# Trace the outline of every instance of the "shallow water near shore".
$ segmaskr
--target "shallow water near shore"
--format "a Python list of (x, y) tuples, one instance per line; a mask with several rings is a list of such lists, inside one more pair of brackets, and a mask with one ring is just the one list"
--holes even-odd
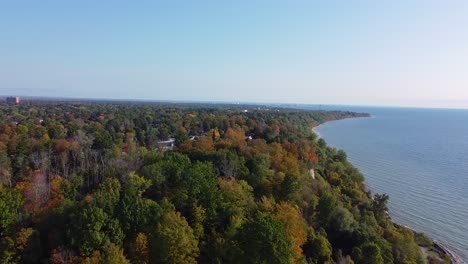
[(468, 262), (468, 110), (391, 108), (341, 107), (327, 107), (333, 109), (365, 112), (370, 113), (373, 117), (341, 120), (329, 122), (314, 129), (329, 145), (346, 151), (348, 158), (366, 177), (366, 183), (373, 192), (390, 194), (389, 213), (395, 222), (409, 227), (419, 232), (423, 232), (443, 245), (460, 257), (464, 262)]

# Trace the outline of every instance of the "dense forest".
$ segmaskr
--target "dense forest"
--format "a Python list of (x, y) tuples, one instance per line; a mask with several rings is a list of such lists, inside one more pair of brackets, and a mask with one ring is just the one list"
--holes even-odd
[[(310, 111), (251, 105), (220, 105), (153, 103), (45, 101), (24, 101), (18, 105), (0, 104), (0, 263), (297, 263), (427, 263), (417, 243), (433, 243), (406, 228), (393, 224), (387, 213), (387, 194), (370, 194), (363, 182), (364, 176), (347, 161), (346, 153), (329, 147), (311, 131), (312, 127), (327, 121), (368, 115), (348, 112)], [(440, 259), (429, 256), (431, 263), (445, 263)]]

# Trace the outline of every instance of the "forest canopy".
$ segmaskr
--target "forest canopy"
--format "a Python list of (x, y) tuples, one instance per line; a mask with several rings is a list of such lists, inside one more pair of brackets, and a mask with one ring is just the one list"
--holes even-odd
[(310, 111), (269, 106), (151, 103), (50, 101), (25, 101), (18, 105), (0, 104), (0, 263), (426, 263), (411, 230), (393, 224), (387, 214), (388, 196), (370, 193), (364, 184), (364, 176), (347, 161), (346, 153), (330, 147), (310, 131), (312, 127), (331, 120), (369, 116), (365, 114), (336, 111)]

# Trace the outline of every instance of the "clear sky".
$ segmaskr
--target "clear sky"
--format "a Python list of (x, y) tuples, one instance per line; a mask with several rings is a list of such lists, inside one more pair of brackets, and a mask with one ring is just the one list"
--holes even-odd
[(201, 1), (157, 0), (147, 1), (90, 0), (70, 1), (0, 0), (0, 95), (16, 95), (137, 99), (304, 103), (317, 104), (339, 104), (454, 107), (468, 108), (468, 0), (319, 1), (254, 1)]

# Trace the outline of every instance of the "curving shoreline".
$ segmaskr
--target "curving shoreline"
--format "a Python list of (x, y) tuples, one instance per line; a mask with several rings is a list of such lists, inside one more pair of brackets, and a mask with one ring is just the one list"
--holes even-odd
[[(441, 242), (440, 242), (436, 240), (432, 239), (435, 248), (437, 248), (441, 251), (446, 255), (450, 257), (452, 263), (455, 264), (466, 264), (466, 263), (463, 259)], [(414, 230), (413, 231), (414, 233)]]
[[(430, 239), (432, 241), (433, 245), (429, 247), (427, 246), (420, 246), (422, 251), (431, 249), (435, 250), (438, 254), (441, 260), (446, 256), (450, 259), (451, 263), (456, 264), (467, 264), (463, 259), (454, 252), (446, 245), (444, 243), (437, 240), (428, 236), (424, 233), (421, 233)], [(320, 126), (326, 123), (334, 121), (340, 121), (341, 119), (339, 120), (335, 120), (327, 121), (323, 123), (316, 125), (311, 128), (312, 133), (314, 133), (318, 138), (322, 138), (324, 139), (320, 133), (317, 130)], [(409, 227), (405, 226), (405, 228), (407, 228), (413, 232), (415, 234), (419, 233), (413, 229)], [(401, 225), (397, 223), (389, 216), (392, 222), (397, 226), (401, 226)], [(426, 257), (426, 263), (429, 263), (429, 261)]]
[(319, 132), (315, 130), (319, 127), (321, 126), (319, 125), (317, 126), (312, 127), (311, 131), (315, 134), (316, 134), (318, 138), (321, 138), (321, 136)]
[(348, 119), (363, 118), (371, 118), (375, 117), (367, 113), (367, 116), (363, 116), (349, 117), (341, 119), (338, 119), (326, 121), (317, 125), (312, 126), (311, 131), (315, 134), (316, 134), (318, 138), (322, 138), (322, 137), (318, 131), (315, 129), (317, 129), (321, 126), (327, 123), (340, 121)]

